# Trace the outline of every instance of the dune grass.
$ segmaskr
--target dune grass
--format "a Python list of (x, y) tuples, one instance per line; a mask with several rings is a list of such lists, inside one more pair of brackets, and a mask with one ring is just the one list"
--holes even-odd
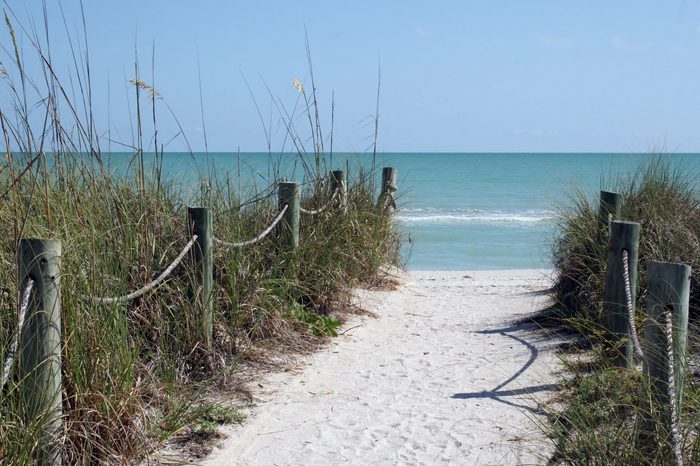
[[(675, 464), (669, 432), (664, 428), (663, 413), (656, 412), (650, 402), (654, 393), (651, 382), (642, 372), (614, 367), (611, 362), (615, 349), (607, 340), (603, 310), (607, 250), (605, 240), (600, 241), (598, 229), (598, 198), (590, 199), (578, 190), (560, 214), (560, 229), (553, 254), (557, 276), (553, 290), (561, 321), (581, 336), (591, 350), (585, 355), (578, 354), (565, 356), (571, 375), (559, 397), (565, 407), (551, 417), (550, 432), (557, 445), (557, 461), (566, 464)], [(690, 324), (682, 404), (679, 411), (682, 455), (686, 464), (696, 464), (700, 459), (699, 421), (700, 387), (697, 370), (700, 342), (697, 331), (700, 305), (700, 203), (697, 175), (673, 165), (664, 156), (652, 156), (635, 174), (606, 181), (606, 188), (623, 194), (621, 219), (641, 223), (636, 327), (643, 341), (644, 336), (646, 289), (645, 262), (649, 260), (684, 263), (692, 266), (690, 308)], [(654, 427), (651, 436), (643, 426), (646, 418)]]
[[(281, 175), (272, 161), (265, 187), (245, 186), (239, 191), (232, 189), (231, 180), (203, 162), (194, 190), (163, 177), (164, 155), (157, 142), (156, 107), (164, 104), (156, 89), (134, 76), (136, 144), (126, 156), (130, 168), (116, 175), (105, 163), (111, 155), (101, 152), (102, 139), (92, 115), (89, 65), (78, 58), (71, 76), (60, 77), (39, 34), (18, 24), (10, 11), (5, 20), (11, 40), (9, 57), (3, 61), (3, 80), (11, 103), (0, 111), (4, 158), (0, 165), (0, 361), (4, 362), (17, 326), (18, 294), (17, 246), (20, 239), (32, 237), (61, 239), (63, 422), (65, 428), (58, 439), (65, 464), (129, 463), (148, 455), (165, 439), (185, 431), (197, 435), (211, 431), (217, 423), (240, 420), (235, 408), (212, 400), (211, 392), (239, 389), (245, 383), (238, 370), (244, 365), (272, 366), (280, 355), (316, 348), (326, 337), (334, 335), (343, 311), (351, 310), (350, 288), (378, 282), (385, 265), (397, 262), (401, 238), (386, 210), (377, 206), (374, 167), (350, 167), (347, 213), (335, 204), (318, 215), (302, 217), (301, 244), (297, 251), (282, 250), (273, 236), (245, 249), (214, 248), (214, 340), (211, 350), (202, 346), (199, 337), (200, 315), (187, 292), (191, 270), (186, 259), (159, 288), (127, 303), (102, 304), (89, 297), (122, 295), (139, 288), (162, 273), (188, 241), (185, 222), (186, 205), (202, 205), (213, 209), (215, 235), (227, 242), (252, 238), (268, 225), (278, 212), (275, 187)], [(0, 463), (29, 465), (36, 456), (43, 420), (23, 420), (17, 370), (0, 393)], [(296, 129), (297, 114), (283, 115), (295, 145), (304, 180), (302, 205), (318, 206), (329, 198), (324, 169), (332, 155), (324, 151), (315, 92), (304, 99), (298, 113), (307, 115), (314, 149), (307, 153), (303, 148), (303, 129)], [(32, 53), (42, 76), (28, 76), (25, 62)], [(149, 109), (153, 118), (152, 134), (148, 135), (143, 122)], [(148, 153), (145, 146), (152, 144), (156, 151)], [(27, 50), (20, 50), (19, 43), (28, 43)]]

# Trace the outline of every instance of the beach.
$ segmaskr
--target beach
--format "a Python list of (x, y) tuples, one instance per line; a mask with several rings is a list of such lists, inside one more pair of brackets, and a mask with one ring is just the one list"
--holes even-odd
[(546, 464), (554, 448), (539, 427), (546, 421), (542, 408), (554, 394), (561, 369), (556, 350), (561, 340), (522, 320), (549, 305), (546, 289), (550, 286), (549, 270), (507, 270), (497, 271), (401, 272), (397, 290), (372, 291), (357, 290), (356, 304), (377, 316), (357, 316), (347, 322), (328, 346), (289, 365), (284, 371), (269, 373), (251, 383), (254, 401), (243, 424), (223, 428), (224, 437), (201, 464), (212, 465), (247, 464)]

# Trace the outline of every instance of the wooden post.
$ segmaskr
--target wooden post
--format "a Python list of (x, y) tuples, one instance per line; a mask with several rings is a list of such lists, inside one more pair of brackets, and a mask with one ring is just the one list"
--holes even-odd
[(620, 345), (620, 354), (612, 359), (615, 366), (632, 368), (633, 363), (632, 354), (633, 356), (632, 342), (629, 335), (630, 330), (626, 294), (626, 286), (624, 278), (623, 249), (628, 252), (629, 274), (632, 303), (636, 302), (637, 268), (640, 225), (634, 222), (612, 221), (610, 226), (604, 300), (604, 310), (612, 343)]
[(210, 208), (198, 207), (188, 207), (188, 236), (197, 235), (197, 239), (192, 248), (190, 254), (193, 270), (193, 281), (190, 286), (189, 294), (191, 299), (197, 300), (202, 317), (200, 335), (201, 341), (206, 348), (211, 348), (213, 327), (212, 309), (213, 287), (213, 220)]
[(299, 184), (295, 182), (279, 182), (279, 209), (281, 210), (285, 205), (289, 206), (284, 216), (278, 225), (278, 234), (283, 246), (289, 250), (293, 251), (297, 249), (299, 245), (300, 207), (300, 193)]
[(62, 430), (61, 322), (60, 273), (61, 240), (22, 239), (19, 246), (19, 264), (20, 294), (22, 294), (29, 278), (33, 279), (34, 283), (25, 316), (25, 323), (20, 336), (19, 368), (20, 388), (25, 405), (23, 409), (23, 421), (28, 425), (34, 424), (38, 421), (43, 424), (37, 460), (38, 464), (62, 465), (60, 442), (58, 438)]
[(397, 191), (397, 185), (398, 169), (393, 167), (384, 167), (382, 171), (382, 186), (380, 198), (380, 202), (388, 209), (391, 214), (396, 209), (395, 199), (395, 195)]
[[(676, 407), (681, 406), (682, 399), (688, 322), (691, 267), (683, 264), (648, 261), (646, 265), (647, 273), (647, 309), (646, 340), (644, 369), (650, 380), (652, 388), (652, 399), (655, 404), (650, 411), (659, 413), (664, 425), (666, 435), (671, 432), (671, 406), (668, 391), (669, 373), (673, 370), (676, 399)], [(668, 358), (666, 325), (669, 310), (672, 314), (674, 367), (670, 368)]]
[(610, 222), (619, 219), (621, 214), (622, 200), (621, 194), (614, 192), (600, 190), (600, 201), (598, 221), (599, 226), (599, 230), (605, 233), (603, 238), (607, 237), (607, 230)]
[(331, 184), (330, 182), (331, 193), (335, 193), (338, 192), (337, 196), (339, 200), (338, 203), (345, 214), (347, 211), (347, 185), (346, 172), (342, 170), (336, 170), (331, 172)]
[(622, 197), (619, 193), (600, 190), (600, 201), (598, 217), (598, 228), (599, 240), (601, 244), (605, 244), (609, 235), (609, 225), (611, 221), (618, 220), (620, 219), (622, 203)]

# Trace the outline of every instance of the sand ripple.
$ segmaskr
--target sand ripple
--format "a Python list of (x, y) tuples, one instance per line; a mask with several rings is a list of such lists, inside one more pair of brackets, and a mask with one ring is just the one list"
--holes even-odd
[(379, 314), (379, 319), (363, 318), (347, 322), (346, 328), (366, 323), (333, 340), (331, 346), (307, 359), (298, 372), (269, 375), (256, 394), (257, 405), (244, 425), (228, 428), (227, 438), (204, 463), (210, 465), (253, 464), (270, 465), (325, 464), (545, 464), (553, 448), (536, 426), (544, 420), (539, 404), (551, 394), (559, 365), (553, 350), (560, 341), (545, 338), (527, 326), (513, 326), (515, 320), (548, 305), (545, 297), (538, 292), (549, 285), (543, 271), (415, 272), (407, 274), (399, 292), (359, 292), (360, 305)]

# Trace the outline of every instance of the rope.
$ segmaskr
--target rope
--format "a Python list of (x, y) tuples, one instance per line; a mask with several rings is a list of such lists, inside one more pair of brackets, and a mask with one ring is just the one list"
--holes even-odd
[(14, 361), (18, 346), (19, 339), (24, 323), (25, 317), (29, 302), (30, 295), (34, 285), (34, 281), (32, 278), (28, 278), (24, 291), (21, 298), (21, 304), (19, 314), (17, 331), (15, 335), (6, 361), (4, 367), (2, 378), (2, 385), (0, 389), (4, 389), (6, 384), (9, 379), (10, 371)]
[(316, 215), (322, 212), (328, 208), (339, 193), (339, 190), (336, 190), (331, 197), (328, 203), (322, 207), (319, 208), (315, 210), (308, 210), (301, 207), (300, 208), (301, 213), (307, 214), (310, 215)]
[[(678, 418), (675, 379), (675, 362), (673, 338), (673, 331), (672, 312), (669, 310), (666, 315), (665, 327), (667, 346), (668, 376), (667, 393), (669, 400), (671, 412), (671, 428), (672, 446), (674, 454), (676, 466), (683, 466), (683, 461), (680, 446), (679, 422)], [(635, 313), (634, 306), (632, 302), (629, 269), (629, 259), (627, 250), (622, 250), (623, 268), (623, 274), (625, 285), (625, 290), (629, 320), (630, 334), (633, 344), (635, 352), (640, 358), (644, 357), (636, 330), (635, 321)]]
[(625, 290), (628, 312), (630, 334), (636, 355), (640, 358), (644, 357), (641, 347), (636, 329), (635, 320), (635, 309), (632, 300), (630, 280), (629, 269), (629, 259), (627, 250), (622, 250), (623, 268), (623, 276), (625, 284)]
[(382, 193), (380, 201), (380, 208), (385, 209), (390, 208), (396, 209), (397, 205), (394, 193), (396, 190), (396, 188), (389, 186), (386, 192)]
[(192, 247), (197, 239), (197, 235), (194, 235), (177, 257), (164, 272), (160, 274), (157, 278), (140, 289), (124, 296), (114, 297), (94, 297), (82, 296), (83, 299), (96, 301), (100, 303), (108, 304), (131, 300), (141, 296), (159, 286), (161, 282), (167, 278), (180, 263), (184, 257)]
[(214, 238), (214, 241), (221, 246), (226, 247), (235, 248), (239, 248), (251, 245), (256, 243), (266, 237), (274, 228), (280, 221), (283, 217), (289, 206), (285, 205), (269, 227), (263, 231), (260, 235), (250, 240), (235, 243), (227, 242), (217, 238)]
[(682, 453), (680, 447), (679, 421), (678, 418), (675, 379), (675, 363), (673, 337), (673, 329), (672, 314), (669, 309), (666, 316), (666, 324), (665, 328), (666, 332), (668, 367), (669, 365), (668, 378), (668, 394), (671, 411), (671, 428), (672, 446), (674, 453), (676, 466), (683, 466)]
[[(673, 338), (673, 331), (672, 312), (669, 310), (666, 315), (665, 329), (667, 346), (668, 375), (667, 386), (667, 393), (669, 400), (671, 412), (671, 437), (676, 466), (683, 466), (683, 461), (680, 445), (679, 420), (678, 418), (675, 379), (675, 362)], [(632, 302), (629, 269), (629, 259), (627, 250), (622, 250), (623, 268), (623, 274), (625, 285), (625, 291), (628, 311), (630, 334), (635, 352), (640, 358), (644, 357), (638, 337), (635, 324), (635, 314), (634, 305)]]

